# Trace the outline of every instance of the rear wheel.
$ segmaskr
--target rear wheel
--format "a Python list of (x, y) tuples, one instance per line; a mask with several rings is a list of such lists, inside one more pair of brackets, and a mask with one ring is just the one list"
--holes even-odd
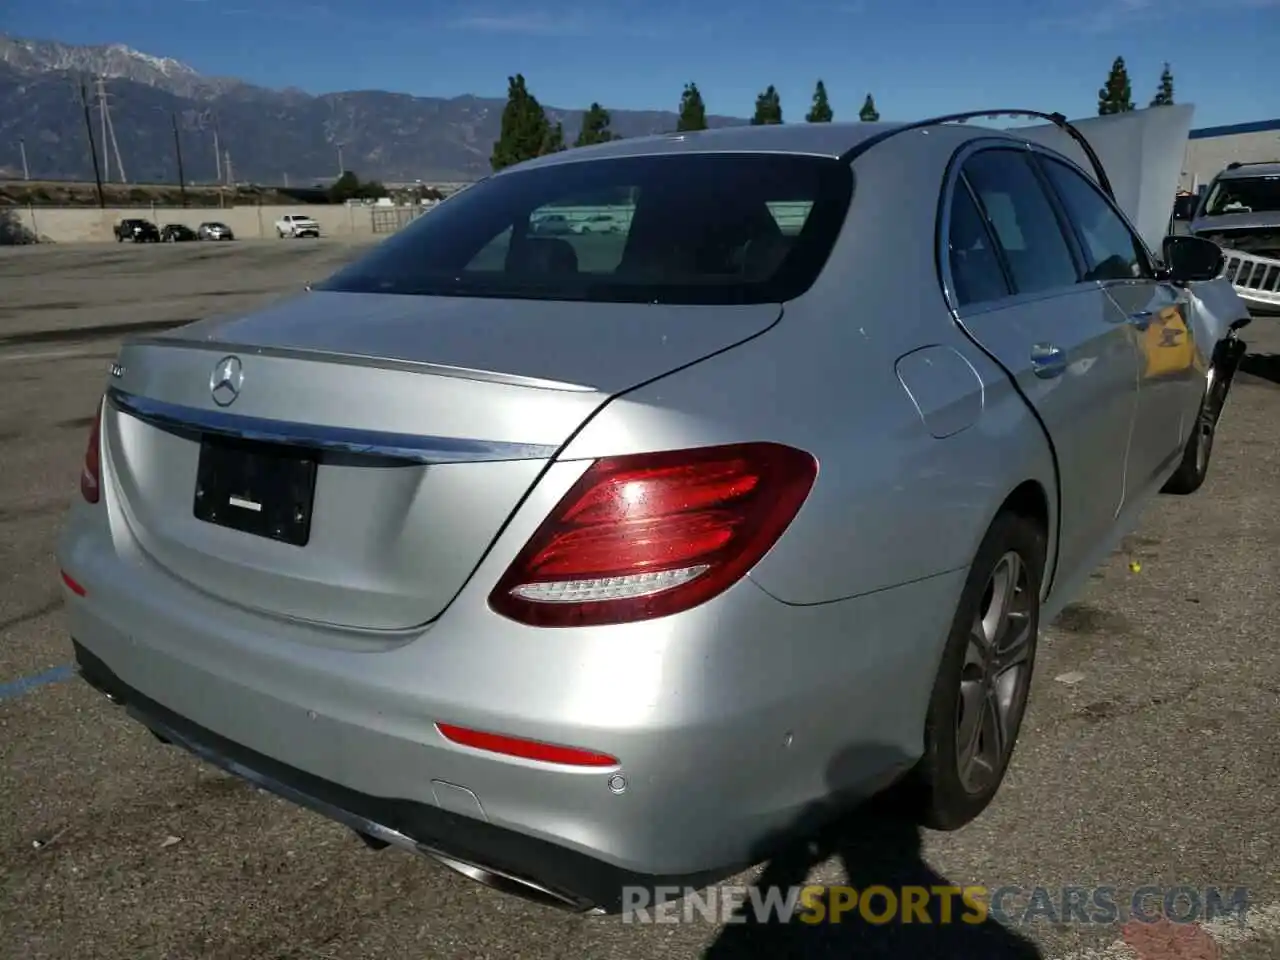
[(1026, 708), (1037, 645), (1040, 611), (1040, 593), (1046, 553), (1046, 537), (1038, 522), (1010, 511), (998, 515), (982, 542), (965, 583), (933, 690), (926, 724), (924, 757), (902, 789), (921, 823), (936, 830), (956, 830), (984, 812), (996, 794), (1010, 762)]

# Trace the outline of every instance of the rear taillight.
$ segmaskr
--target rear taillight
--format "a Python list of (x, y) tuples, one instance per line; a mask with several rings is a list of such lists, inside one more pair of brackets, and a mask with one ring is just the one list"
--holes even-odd
[(773, 443), (751, 443), (598, 460), (587, 470), (526, 545), (490, 596), (491, 608), (512, 619), (535, 626), (566, 627), (633, 622), (678, 613), (713, 598), (742, 578), (769, 550), (793, 520), (815, 482), (818, 466), (811, 454)]
[(101, 490), (100, 453), (101, 439), (100, 428), (103, 406), (101, 401), (93, 421), (86, 449), (80, 481), (80, 489), (83, 497), (88, 503), (95, 504), (99, 502)]

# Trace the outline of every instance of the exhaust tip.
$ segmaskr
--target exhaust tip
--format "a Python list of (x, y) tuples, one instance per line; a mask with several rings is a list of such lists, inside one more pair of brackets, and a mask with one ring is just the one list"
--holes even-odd
[(391, 845), (388, 841), (378, 838), (359, 830), (354, 830), (358, 838), (368, 847), (373, 850), (378, 851), (382, 850)]
[(77, 666), (76, 672), (81, 679), (111, 703), (115, 705), (124, 705), (124, 700), (122, 696), (114, 692), (106, 685), (97, 679), (82, 666)]
[(440, 864), (484, 886), (540, 905), (577, 913), (592, 913), (599, 912), (595, 905), (586, 900), (556, 891), (535, 882), (495, 868), (486, 867), (458, 859), (434, 850), (424, 848), (422, 852)]

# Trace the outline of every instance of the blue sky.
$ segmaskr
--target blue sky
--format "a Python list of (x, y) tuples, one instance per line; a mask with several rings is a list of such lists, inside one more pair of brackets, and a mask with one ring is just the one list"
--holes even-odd
[(1273, 78), (1280, 37), (1280, 0), (795, 0), (357, 0), (0, 0), (0, 32), (79, 43), (121, 42), (148, 53), (181, 59), (202, 72), (315, 92), (377, 88), (428, 96), (504, 95), (507, 75), (520, 70), (543, 104), (580, 108), (595, 99), (612, 108), (675, 109), (684, 82), (697, 82), (712, 113), (749, 116), (757, 93), (771, 82), (780, 89), (786, 120), (802, 120), (818, 77), (827, 85), (837, 119), (855, 119), (865, 93), (872, 92), (884, 119), (910, 119), (948, 111), (998, 106), (1061, 110), (1074, 118), (1096, 113), (1096, 93), (1116, 55), (1125, 56), (1139, 106), (1150, 101), (1164, 61), (1173, 64), (1177, 101), (1196, 103), (1195, 127), (1280, 118), (1280, 87)]

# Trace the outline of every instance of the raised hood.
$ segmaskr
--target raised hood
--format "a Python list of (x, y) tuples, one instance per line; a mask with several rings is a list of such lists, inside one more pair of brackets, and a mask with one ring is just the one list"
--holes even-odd
[[(1180, 179), (1195, 106), (1179, 104), (1132, 111), (1127, 113), (1072, 121), (1072, 125), (1086, 138), (1101, 161), (1114, 190), (1117, 203), (1130, 219), (1149, 248), (1158, 252), (1166, 235)], [(1083, 150), (1074, 140), (1055, 125), (1047, 124), (1018, 129), (1018, 135), (1052, 148), (1074, 160), (1092, 177), (1093, 169)]]

